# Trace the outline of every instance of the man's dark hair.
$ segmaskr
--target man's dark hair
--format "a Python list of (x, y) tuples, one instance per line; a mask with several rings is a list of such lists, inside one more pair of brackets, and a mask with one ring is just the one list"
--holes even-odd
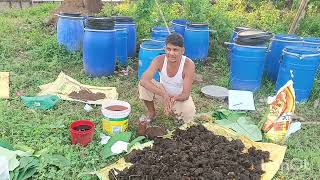
[(169, 35), (166, 39), (166, 45), (170, 43), (171, 44), (175, 46), (184, 47), (184, 40), (182, 36), (180, 34), (176, 33), (173, 33)]

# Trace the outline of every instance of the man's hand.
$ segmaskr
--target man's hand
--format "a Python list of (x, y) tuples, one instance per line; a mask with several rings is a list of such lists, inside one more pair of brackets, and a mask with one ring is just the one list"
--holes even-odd
[(167, 92), (162, 84), (161, 85), (160, 87), (161, 91), (161, 96), (163, 100), (165, 111), (166, 114), (169, 115), (171, 114), (172, 109), (171, 98)]

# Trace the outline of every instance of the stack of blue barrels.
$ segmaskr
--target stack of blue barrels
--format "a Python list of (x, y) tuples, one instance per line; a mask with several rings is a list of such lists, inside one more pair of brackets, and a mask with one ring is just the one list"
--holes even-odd
[(320, 62), (320, 38), (302, 38), (293, 34), (279, 34), (272, 37), (269, 49), (266, 48), (263, 41), (258, 42), (253, 46), (245, 39), (241, 41), (241, 35), (251, 30), (249, 29), (240, 27), (235, 29), (228, 46), (230, 59), (231, 63), (230, 72), (231, 89), (255, 91), (259, 89), (264, 67), (267, 77), (276, 83), (275, 90), (277, 91), (290, 80), (293, 80), (296, 98), (296, 102), (306, 102), (310, 97), (319, 66)]
[(241, 28), (237, 28), (234, 32), (233, 37), (230, 42), (228, 47), (230, 55), (230, 75), (231, 89), (238, 90), (256, 91), (260, 88), (262, 79), (265, 60), (267, 47), (265, 46), (265, 42), (271, 37), (269, 33), (264, 32), (256, 30), (246, 29), (237, 31)]
[[(152, 27), (151, 38), (152, 39), (142, 42), (140, 46), (139, 57), (138, 77), (140, 80), (143, 74), (150, 65), (153, 59), (162, 54), (165, 54), (165, 41), (168, 35), (174, 32), (178, 33), (184, 37), (185, 55), (191, 59), (196, 62), (198, 61), (200, 62), (206, 60), (208, 56), (209, 44), (209, 29), (207, 23), (193, 23), (190, 21), (183, 19), (175, 19), (171, 21), (172, 27), (158, 26)], [(154, 77), (155, 80), (159, 81), (160, 79), (159, 73), (157, 72)]]
[(122, 66), (127, 66), (127, 57), (134, 57), (136, 49), (136, 25), (131, 17), (118, 16), (110, 17), (83, 17), (78, 13), (62, 13), (58, 15), (59, 17), (57, 28), (57, 35), (58, 43), (66, 48), (70, 52), (74, 52), (83, 49), (83, 55), (84, 69), (86, 74), (93, 77), (110, 75), (114, 73), (115, 67), (117, 61)]

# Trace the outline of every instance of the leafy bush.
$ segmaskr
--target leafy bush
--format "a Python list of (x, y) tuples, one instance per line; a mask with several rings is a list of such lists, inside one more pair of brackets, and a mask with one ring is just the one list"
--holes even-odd
[[(231, 0), (218, 1), (215, 5), (210, 4), (210, 1), (206, 0), (158, 0), (159, 5), (164, 14), (166, 21), (170, 24), (171, 19), (183, 18), (198, 22), (208, 22), (211, 29), (217, 30), (217, 36), (220, 43), (228, 41), (233, 31), (234, 27), (239, 26), (245, 26), (259, 29), (271, 32), (275, 34), (287, 32), (293, 20), (300, 1), (294, 0), (290, 7), (292, 8), (287, 8), (285, 2), (275, 1), (268, 1), (264, 0), (254, 1), (241, 0), (237, 1)], [(132, 16), (136, 21), (138, 29), (138, 35), (139, 39), (150, 37), (150, 29), (154, 26), (164, 24), (155, 1), (151, 0), (146, 0), (130, 1), (128, 0), (123, 3), (106, 5), (100, 14), (101, 16), (122, 15)], [(302, 21), (297, 32), (302, 35), (315, 36), (319, 36), (319, 31), (316, 30), (320, 28), (319, 20), (320, 16), (317, 15), (319, 2), (315, 1), (310, 1), (307, 12), (308, 15)]]

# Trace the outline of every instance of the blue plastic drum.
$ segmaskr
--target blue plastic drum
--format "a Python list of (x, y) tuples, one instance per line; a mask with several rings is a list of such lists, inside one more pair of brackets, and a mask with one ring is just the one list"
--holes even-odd
[[(165, 50), (163, 44), (161, 43), (156, 42), (152, 41), (145, 41), (140, 45), (139, 58), (138, 77), (140, 79), (145, 71), (147, 70), (151, 63), (156, 57), (160, 55), (165, 54)], [(157, 72), (154, 77), (154, 78), (156, 81), (160, 81), (160, 76), (159, 72)]]
[(171, 28), (172, 27), (167, 28), (163, 26), (157, 26), (152, 28), (151, 39), (156, 41), (165, 42), (166, 39), (168, 35), (169, 35), (175, 31)]
[(232, 46), (231, 53), (230, 76), (231, 85), (231, 89), (235, 90), (239, 90), (256, 91), (260, 88), (266, 54), (267, 47), (263, 46), (246, 46), (235, 44)]
[(127, 29), (125, 28), (121, 28), (115, 27), (116, 31), (116, 58), (121, 66), (126, 66), (127, 64), (128, 53), (127, 50)]
[(185, 52), (186, 56), (192, 59), (193, 61), (198, 62), (204, 61), (206, 60), (208, 56), (209, 44), (209, 31), (208, 24), (204, 23), (191, 23), (193, 24), (188, 24), (185, 30), (184, 36), (185, 44)]
[(136, 53), (136, 42), (137, 38), (136, 25), (132, 18), (128, 17), (122, 18), (116, 17), (115, 20), (116, 20), (115, 25), (116, 27), (121, 28), (126, 28), (127, 30), (128, 35), (127, 36), (127, 45), (128, 57), (135, 57)]
[(66, 49), (67, 51), (72, 52), (79, 51), (82, 47), (84, 32), (84, 25), (83, 23), (84, 17), (83, 17), (76, 15), (76, 16), (72, 14), (60, 14), (58, 15), (59, 19), (57, 23), (57, 40), (59, 45), (63, 45)]
[(266, 73), (269, 78), (275, 82), (276, 82), (280, 64), (279, 63), (280, 58), (282, 54), (282, 50), (287, 46), (301, 46), (303, 42), (301, 38), (296, 35), (292, 34), (278, 34), (280, 35), (275, 35), (271, 40), (271, 45), (270, 43), (269, 51), (267, 55), (265, 67)]
[(308, 100), (311, 94), (316, 75), (320, 60), (320, 53), (319, 49), (299, 46), (292, 47), (287, 47), (283, 50), (283, 54), (276, 84), (276, 91), (277, 91), (290, 80), (293, 80), (293, 85), (295, 92), (297, 102), (304, 102)]
[(112, 75), (114, 73), (116, 62), (116, 30), (105, 30), (87, 29), (86, 27), (85, 31), (83, 45), (83, 55), (84, 69), (86, 74), (93, 77), (104, 76)]
[(174, 31), (178, 33), (184, 37), (185, 27), (186, 29), (187, 24), (188, 24), (191, 22), (185, 19), (175, 19), (171, 21), (171, 23), (173, 27)]

